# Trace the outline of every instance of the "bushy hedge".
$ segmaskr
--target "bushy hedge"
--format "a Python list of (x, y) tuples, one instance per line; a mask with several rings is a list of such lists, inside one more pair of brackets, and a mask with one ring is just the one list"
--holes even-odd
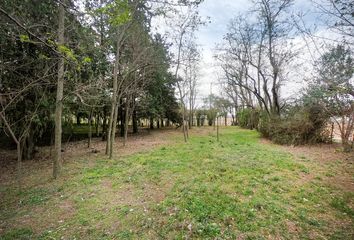
[(259, 119), (259, 115), (260, 111), (259, 110), (251, 109), (244, 109), (238, 113), (238, 117), (239, 125), (243, 128), (250, 129), (252, 130), (258, 127)]
[(329, 141), (330, 137), (330, 133), (327, 128), (328, 124), (328, 116), (320, 105), (312, 105), (310, 106), (298, 106), (288, 109), (288, 111), (281, 116), (270, 116), (266, 112), (251, 110), (244, 110), (240, 113), (239, 118), (241, 127), (250, 129), (255, 128), (265, 137), (279, 144), (294, 145), (309, 144)]

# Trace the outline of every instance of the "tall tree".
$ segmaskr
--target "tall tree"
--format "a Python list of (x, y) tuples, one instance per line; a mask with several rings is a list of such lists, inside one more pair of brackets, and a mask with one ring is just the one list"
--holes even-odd
[(187, 130), (188, 131), (186, 119), (187, 114), (186, 107), (186, 103), (185, 99), (187, 94), (186, 88), (189, 86), (187, 80), (180, 76), (180, 72), (181, 68), (185, 62), (182, 55), (188, 51), (188, 42), (192, 42), (195, 37), (194, 34), (200, 25), (204, 24), (204, 21), (200, 18), (199, 13), (197, 7), (188, 7), (185, 11), (185, 13), (179, 13), (176, 20), (174, 19), (173, 23), (171, 23), (173, 31), (172, 38), (175, 45), (175, 49), (174, 68), (174, 76), (177, 81), (177, 89), (180, 103), (182, 111), (182, 128), (184, 137), (184, 141), (187, 142), (188, 136)]
[[(222, 54), (218, 57), (222, 62), (222, 67), (225, 73), (226, 84), (230, 85), (229, 89), (234, 89), (241, 96), (241, 100), (246, 105), (253, 108), (256, 105), (265, 110), (270, 115), (280, 116), (282, 106), (280, 92), (280, 87), (287, 79), (289, 69), (288, 65), (295, 55), (290, 43), (292, 28), (291, 22), (288, 21), (290, 7), (293, 1), (291, 0), (261, 0), (254, 2), (253, 10), (249, 15), (236, 17), (230, 24), (229, 32), (225, 38), (225, 45), (221, 49)], [(249, 21), (249, 19), (257, 19), (254, 21)], [(258, 104), (253, 101), (256, 99)]]
[[(61, 156), (62, 146), (61, 148), (62, 140), (62, 115), (63, 103), (64, 81), (64, 66), (65, 60), (63, 56), (59, 56), (58, 69), (57, 84), (56, 97), (55, 120), (55, 151), (53, 165), (53, 178), (57, 178), (60, 172), (61, 166)], [(64, 33), (65, 27), (65, 11), (64, 7), (65, 1), (59, 2), (58, 7), (58, 39), (57, 43), (60, 49), (65, 43)]]
[(353, 81), (354, 71), (353, 66), (354, 60), (352, 56), (352, 51), (348, 48), (346, 48), (342, 45), (337, 45), (321, 56), (321, 57), (317, 63), (317, 73), (315, 79), (310, 85), (307, 92), (307, 101), (315, 101), (320, 103), (336, 125), (339, 130), (343, 147), (345, 151), (349, 151), (351, 148), (350, 141), (353, 133), (354, 127), (354, 79)]

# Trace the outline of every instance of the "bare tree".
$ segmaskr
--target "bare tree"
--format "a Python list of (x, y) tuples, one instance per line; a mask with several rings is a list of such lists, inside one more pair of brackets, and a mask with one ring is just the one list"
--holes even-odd
[[(288, 74), (287, 66), (295, 55), (290, 44), (290, 36), (292, 32), (291, 24), (286, 20), (289, 15), (288, 10), (292, 4), (292, 0), (261, 0), (255, 2), (254, 9), (249, 15), (237, 17), (231, 22), (224, 46), (220, 47), (222, 53), (217, 56), (220, 61), (225, 74), (225, 81), (229, 90), (233, 90), (240, 96), (239, 99), (248, 107), (253, 108), (257, 106), (263, 109), (270, 115), (280, 115), (281, 107), (280, 87), (286, 79)], [(256, 22), (250, 22), (249, 19), (256, 19)], [(236, 88), (231, 86), (238, 86)]]
[(194, 119), (196, 100), (197, 95), (198, 77), (198, 66), (200, 59), (200, 54), (196, 45), (194, 42), (190, 42), (186, 44), (186, 51), (184, 54), (184, 59), (186, 59), (186, 62), (183, 68), (184, 72), (184, 77), (188, 87), (187, 92), (188, 97), (187, 101), (189, 106), (189, 110), (188, 123), (190, 130), (194, 124)]
[(188, 6), (185, 13), (178, 13), (176, 18), (174, 18), (172, 23), (170, 23), (173, 32), (172, 36), (176, 49), (176, 53), (174, 61), (175, 67), (174, 76), (177, 81), (177, 85), (179, 100), (181, 106), (182, 112), (182, 128), (184, 136), (184, 141), (187, 142), (188, 136), (188, 129), (186, 119), (187, 114), (186, 107), (186, 103), (185, 99), (187, 95), (186, 89), (188, 85), (185, 78), (184, 80), (180, 75), (180, 71), (185, 63), (185, 59), (183, 59), (183, 54), (187, 51), (188, 47), (187, 43), (192, 39), (194, 39), (194, 33), (203, 22), (200, 17), (196, 7)]
[(315, 7), (318, 9), (323, 21), (327, 26), (328, 28), (333, 30), (337, 33), (345, 37), (348, 42), (353, 43), (354, 33), (354, 19), (353, 15), (354, 9), (354, 5), (351, 1), (345, 0), (324, 0), (320, 1), (316, 0), (311, 0)]

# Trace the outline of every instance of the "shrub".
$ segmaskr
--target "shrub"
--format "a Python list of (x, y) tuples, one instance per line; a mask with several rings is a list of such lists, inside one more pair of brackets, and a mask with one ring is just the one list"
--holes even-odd
[(328, 142), (330, 139), (330, 135), (327, 128), (328, 124), (328, 116), (320, 105), (313, 105), (311, 106), (297, 106), (290, 109), (285, 116), (270, 117), (265, 113), (260, 113), (259, 126), (259, 130), (264, 137), (266, 137), (279, 144), (289, 144), (293, 145), (310, 144), (321, 142)]
[(258, 128), (259, 118), (259, 110), (251, 109), (246, 108), (239, 112), (238, 115), (239, 123), (240, 127), (253, 130), (253, 129)]

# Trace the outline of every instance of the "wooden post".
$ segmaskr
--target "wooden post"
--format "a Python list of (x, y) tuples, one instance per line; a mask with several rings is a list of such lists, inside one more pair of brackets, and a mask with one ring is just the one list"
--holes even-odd
[(219, 143), (219, 118), (217, 115), (216, 119), (216, 123), (217, 135), (217, 140)]

